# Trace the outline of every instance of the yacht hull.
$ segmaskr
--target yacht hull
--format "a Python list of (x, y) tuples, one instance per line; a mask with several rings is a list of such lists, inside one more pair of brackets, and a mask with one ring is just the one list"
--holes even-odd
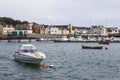
[(24, 57), (26, 56), (22, 57), (18, 55), (14, 55), (15, 60), (26, 63), (36, 64), (40, 64), (42, 60), (43, 62), (44, 59), (37, 58), (31, 57)]

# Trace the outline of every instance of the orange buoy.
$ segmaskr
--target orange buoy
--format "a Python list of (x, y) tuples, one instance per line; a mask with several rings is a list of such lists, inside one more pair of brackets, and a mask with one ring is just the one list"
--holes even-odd
[(48, 66), (45, 64), (40, 65), (43, 67), (41, 68), (46, 68)]

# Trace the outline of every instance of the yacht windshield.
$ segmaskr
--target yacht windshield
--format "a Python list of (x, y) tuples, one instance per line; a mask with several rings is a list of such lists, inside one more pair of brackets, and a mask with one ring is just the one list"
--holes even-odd
[(32, 52), (31, 53), (38, 51), (34, 49), (28, 49), (30, 50), (26, 49), (21, 51), (28, 53), (28, 52)]
[(26, 49), (24, 50), (22, 51), (24, 52), (28, 52), (30, 51)]
[(30, 49), (30, 52), (36, 52), (36, 50), (34, 49)]

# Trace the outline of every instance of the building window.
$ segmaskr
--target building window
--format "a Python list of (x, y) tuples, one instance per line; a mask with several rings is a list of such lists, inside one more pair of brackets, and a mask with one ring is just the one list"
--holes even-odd
[(108, 29), (108, 32), (112, 32), (112, 29)]
[(114, 31), (117, 32), (117, 30)]

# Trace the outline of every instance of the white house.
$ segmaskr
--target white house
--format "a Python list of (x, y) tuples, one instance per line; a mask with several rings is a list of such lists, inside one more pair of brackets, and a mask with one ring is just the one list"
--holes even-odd
[(101, 25), (96, 25), (98, 26), (92, 26), (90, 27), (90, 31), (91, 35), (108, 35), (106, 32), (106, 27)]
[(7, 35), (13, 31), (16, 30), (11, 26), (5, 25), (7, 26), (1, 26), (0, 24), (0, 35)]
[(118, 34), (119, 33), (119, 29), (116, 27), (107, 27), (106, 29), (106, 33), (109, 34)]
[(50, 34), (61, 34), (61, 32), (58, 27), (52, 27), (54, 26), (50, 27), (49, 26), (49, 30)]

